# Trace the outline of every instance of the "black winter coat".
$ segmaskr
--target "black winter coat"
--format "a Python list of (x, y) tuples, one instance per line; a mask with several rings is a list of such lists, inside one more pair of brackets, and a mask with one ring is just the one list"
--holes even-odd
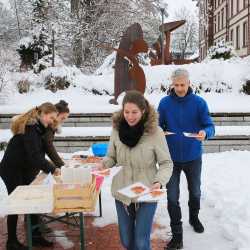
[(60, 168), (65, 164), (57, 152), (55, 147), (53, 143), (55, 135), (55, 130), (54, 130), (50, 127), (48, 127), (43, 137), (44, 138), (44, 142), (45, 150), (46, 153), (54, 164), (56, 165), (56, 167)]
[(20, 134), (14, 135), (9, 142), (0, 165), (0, 175), (5, 183), (9, 194), (19, 185), (29, 185), (33, 181), (40, 170), (44, 171), (46, 173), (52, 173), (55, 171), (55, 167), (50, 162), (45, 159), (45, 150), (43, 142), (43, 136), (46, 130), (46, 129), (39, 121), (36, 123), (31, 125), (27, 125), (25, 129), (25, 134)]

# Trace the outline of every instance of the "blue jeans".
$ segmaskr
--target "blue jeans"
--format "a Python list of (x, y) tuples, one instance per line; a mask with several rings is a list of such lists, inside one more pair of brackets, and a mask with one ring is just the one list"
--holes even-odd
[(202, 160), (203, 159), (199, 158), (193, 161), (181, 163), (178, 162), (174, 162), (173, 172), (169, 182), (168, 181), (167, 188), (168, 210), (170, 218), (170, 224), (172, 233), (182, 233), (182, 224), (181, 217), (182, 219), (180, 204), (179, 205), (180, 187), (179, 189), (180, 183), (180, 179), (181, 171), (184, 172), (187, 180), (189, 195), (189, 203), (188, 201), (189, 209), (189, 216), (193, 216), (198, 215), (200, 207), (200, 203), (201, 191), (200, 187), (201, 185), (201, 174)]
[(124, 248), (128, 250), (151, 250), (150, 237), (153, 222), (153, 218), (157, 207), (157, 203), (140, 203), (135, 205), (133, 202), (130, 206), (125, 206), (121, 201), (115, 200), (118, 219), (119, 230), (121, 242)]

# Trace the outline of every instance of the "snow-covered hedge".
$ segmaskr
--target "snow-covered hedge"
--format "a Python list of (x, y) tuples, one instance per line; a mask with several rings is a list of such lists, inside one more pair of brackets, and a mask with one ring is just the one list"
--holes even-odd
[[(242, 91), (242, 87), (250, 78), (250, 57), (241, 58), (237, 57), (234, 57), (225, 61), (222, 59), (206, 60), (201, 63), (195, 63), (181, 66), (177, 65), (142, 66), (144, 70), (147, 82), (146, 93), (159, 93), (167, 91), (168, 88), (171, 83), (171, 75), (174, 70), (181, 67), (187, 69), (190, 74), (190, 79), (194, 88), (200, 92), (214, 92), (219, 93), (232, 92), (237, 93)], [(64, 65), (53, 67), (49, 67), (36, 75), (32, 70), (24, 73), (11, 73), (8, 77), (8, 81), (16, 86), (19, 81), (27, 80), (31, 83), (30, 90), (34, 90), (38, 88), (44, 88), (47, 82), (49, 77), (61, 77), (70, 85), (69, 88), (79, 88), (79, 91), (102, 95), (103, 94), (107, 94), (112, 95), (114, 90), (114, 70), (113, 66), (114, 62), (114, 57), (112, 54), (104, 63), (101, 68), (96, 71), (96, 74), (88, 75), (82, 73), (79, 68)]]
[(229, 59), (236, 56), (236, 53), (232, 44), (224, 41), (221, 41), (215, 45), (210, 47), (208, 51), (208, 58), (211, 59), (221, 59), (221, 58), (225, 60)]

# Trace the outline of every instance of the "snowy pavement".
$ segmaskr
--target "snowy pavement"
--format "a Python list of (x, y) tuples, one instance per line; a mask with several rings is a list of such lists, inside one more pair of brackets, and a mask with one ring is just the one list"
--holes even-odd
[[(222, 153), (204, 154), (203, 159), (202, 186), (202, 207), (200, 217), (205, 226), (205, 234), (197, 234), (193, 231), (188, 222), (188, 196), (186, 186), (186, 181), (183, 174), (181, 180), (181, 203), (183, 215), (184, 239), (185, 250), (250, 250), (250, 184), (249, 180), (250, 172), (250, 151), (232, 151)], [(110, 179), (107, 179), (103, 188), (103, 197), (104, 217), (96, 219), (94, 225), (102, 226), (117, 222), (113, 199), (110, 193)], [(170, 229), (169, 226), (169, 219), (166, 206), (166, 201), (161, 201), (158, 206), (155, 222), (163, 227), (154, 232), (153, 238), (160, 238), (166, 240), (169, 236)]]
[[(87, 93), (78, 88), (73, 88), (73, 87), (66, 90), (60, 91), (53, 93), (47, 90), (40, 89), (26, 94), (13, 93), (7, 104), (1, 104), (0, 109), (0, 114), (13, 114), (25, 112), (30, 109), (44, 102), (48, 102), (56, 103), (62, 99), (68, 102), (71, 113), (112, 113), (120, 108), (119, 106), (109, 104), (109, 100), (113, 97), (106, 95), (100, 96)], [(250, 96), (238, 93), (225, 93), (221, 94), (215, 93), (204, 93), (200, 95), (207, 101), (211, 113), (212, 112), (250, 112)], [(150, 94), (145, 94), (145, 96), (149, 101), (153, 105), (157, 108), (160, 101), (166, 94), (157, 92)], [(117, 101), (121, 104), (124, 94), (121, 94)]]
[[(63, 127), (62, 132), (63, 133), (57, 134), (55, 135), (58, 137), (87, 137), (110, 136), (112, 128), (110, 127)], [(216, 136), (250, 136), (250, 126), (216, 126), (215, 128), (216, 132)], [(0, 142), (4, 142), (8, 141), (12, 136), (12, 132), (8, 129), (0, 129)], [(194, 132), (192, 131), (186, 131), (189, 132)]]
[[(183, 214), (184, 242), (185, 250), (250, 250), (250, 184), (249, 180), (250, 172), (250, 151), (232, 151), (223, 153), (203, 154), (202, 187), (202, 197), (200, 217), (205, 226), (205, 231), (202, 235), (194, 232), (188, 223), (188, 195), (186, 185), (186, 181), (183, 174), (181, 180), (181, 196), (180, 200)], [(107, 177), (102, 188), (103, 214), (103, 218), (96, 218), (93, 223), (96, 227), (103, 227), (117, 222), (114, 201), (110, 191), (111, 177)], [(153, 234), (152, 238), (167, 240), (170, 236), (169, 219), (167, 211), (167, 205), (166, 200), (162, 200), (158, 205), (155, 221), (158, 225)], [(69, 154), (62, 154), (65, 158), (69, 158)], [(0, 159), (2, 158), (3, 152), (0, 152)]]

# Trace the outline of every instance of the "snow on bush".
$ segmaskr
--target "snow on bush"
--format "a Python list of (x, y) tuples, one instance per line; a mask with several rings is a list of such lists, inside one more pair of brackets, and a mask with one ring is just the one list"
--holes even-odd
[[(44, 57), (52, 54), (52, 48), (51, 39), (45, 26), (42, 26), (32, 31), (33, 35), (28, 37), (24, 37), (19, 41), (19, 45), (17, 50), (19, 54), (22, 61), (22, 67), (26, 68), (31, 67), (29, 68), (33, 68), (33, 65), (37, 63), (39, 59), (41, 59)], [(41, 69), (41, 70), (45, 68), (45, 64)]]
[[(201, 93), (211, 92), (216, 93), (228, 93), (232, 92), (237, 93), (241, 92), (243, 84), (247, 82), (250, 78), (249, 67), (250, 69), (250, 57), (241, 58), (237, 57), (234, 57), (228, 60), (217, 59), (211, 60), (206, 60), (200, 63), (196, 63), (184, 65), (169, 65), (147, 66), (142, 66), (146, 77), (146, 94), (166, 92), (171, 84), (171, 75), (174, 70), (178, 68), (184, 68), (188, 70), (190, 74), (190, 78), (193, 88)], [(112, 95), (114, 91), (114, 68), (115, 52), (106, 59), (101, 67), (94, 74), (90, 75), (83, 74), (80, 69), (73, 66), (67, 66), (59, 59), (57, 60), (56, 67), (49, 67), (37, 74), (31, 71), (20, 73), (15, 72), (10, 75), (8, 80), (15, 86), (22, 80), (28, 80), (31, 84), (31, 91), (40, 88), (45, 88), (48, 77), (60, 77), (69, 83), (70, 87), (68, 88), (77, 88), (84, 93), (91, 93), (101, 95), (105, 94)]]
[(108, 55), (105, 59), (103, 63), (95, 72), (96, 75), (100, 75), (113, 73), (114, 72), (114, 68), (116, 57), (116, 52), (111, 53), (109, 56)]
[[(147, 66), (142, 66), (146, 77), (147, 84), (146, 93), (163, 92), (167, 91), (171, 83), (171, 75), (174, 70), (181, 67), (187, 69), (190, 74), (190, 79), (194, 88), (200, 92), (214, 92), (218, 93), (233, 92), (238, 92), (242, 89), (242, 85), (250, 78), (249, 70), (250, 64), (250, 56), (243, 59), (238, 57), (233, 57), (230, 59), (225, 61), (221, 59), (207, 59), (203, 62), (184, 65), (169, 65)], [(107, 80), (114, 76), (114, 68), (115, 52), (108, 57), (106, 59), (99, 69), (97, 69), (96, 74), (99, 75), (96, 79), (102, 79), (106, 76)], [(113, 80), (109, 84), (108, 92), (113, 91)]]
[(19, 62), (17, 55), (12, 51), (6, 48), (2, 48), (1, 50), (0, 48), (0, 104), (4, 104), (8, 103), (9, 99), (10, 96), (13, 91), (13, 86), (11, 82), (9, 80), (10, 74), (11, 76), (11, 71), (13, 71), (17, 66)]
[(31, 47), (34, 42), (33, 38), (31, 37), (25, 37), (21, 38), (18, 44), (18, 46), (21, 48), (22, 47), (26, 49), (30, 47)]
[(150, 67), (144, 67), (144, 71), (146, 76), (147, 82), (147, 92), (161, 92), (162, 86), (167, 89), (171, 83), (171, 75), (174, 70), (178, 68), (184, 68), (188, 70), (190, 74), (190, 79), (192, 84), (202, 92), (215, 92), (219, 93), (232, 92), (239, 92), (242, 87), (242, 85), (250, 76), (249, 72), (250, 62), (250, 56), (243, 59), (235, 57), (225, 61), (223, 60), (207, 60), (203, 62), (179, 66), (180, 65), (162, 65)]
[(1, 67), (0, 70), (0, 104), (7, 104), (9, 101), (10, 95), (11, 97), (12, 89), (11, 85), (8, 81), (8, 77), (10, 73), (7, 71), (5, 67)]
[[(40, 59), (38, 61), (33, 67), (35, 73), (39, 73), (43, 70), (52, 66), (52, 54), (51, 54), (44, 56)], [(54, 64), (56, 67), (60, 67), (64, 66), (63, 60), (57, 55), (55, 55)]]
[(222, 40), (215, 45), (210, 47), (208, 51), (208, 58), (213, 59), (219, 59), (221, 58), (225, 60), (229, 59), (236, 56), (236, 52), (235, 52), (234, 48), (231, 43), (227, 42), (226, 42)]

